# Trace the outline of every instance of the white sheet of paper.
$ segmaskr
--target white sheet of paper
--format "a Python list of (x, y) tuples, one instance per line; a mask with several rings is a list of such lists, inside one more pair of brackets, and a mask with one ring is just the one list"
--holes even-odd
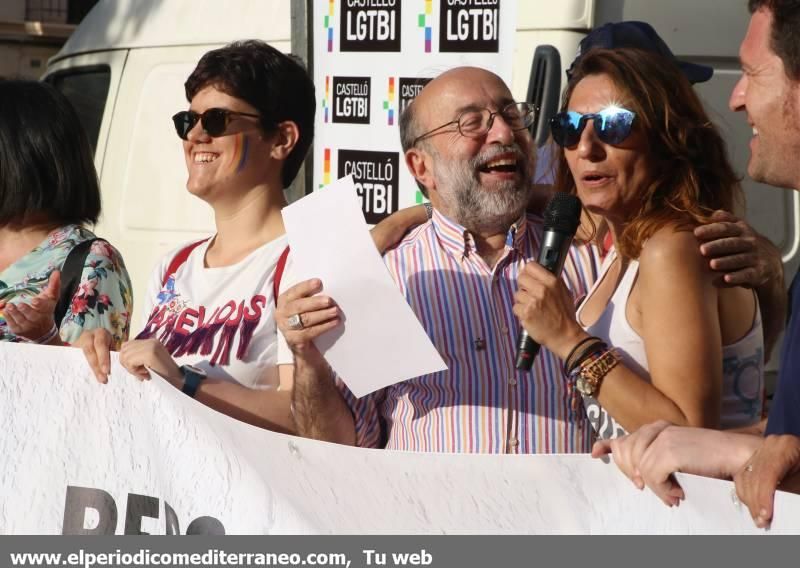
[(446, 369), (446, 365), (388, 272), (371, 238), (351, 176), (347, 176), (299, 200), (283, 209), (283, 217), (290, 244), (293, 270), (298, 281), (319, 277), (323, 284), (324, 293), (336, 301), (344, 315), (344, 325), (316, 339), (315, 343), (332, 367), (356, 396), (360, 397), (386, 386), (422, 375)]

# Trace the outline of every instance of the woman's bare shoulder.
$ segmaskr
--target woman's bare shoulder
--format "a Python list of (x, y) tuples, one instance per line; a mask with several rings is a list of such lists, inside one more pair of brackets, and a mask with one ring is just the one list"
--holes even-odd
[(707, 265), (700, 252), (699, 242), (692, 232), (691, 227), (681, 227), (673, 225), (668, 225), (658, 229), (645, 243), (641, 251), (639, 259), (641, 270), (660, 270), (677, 266), (699, 270), (707, 271)]

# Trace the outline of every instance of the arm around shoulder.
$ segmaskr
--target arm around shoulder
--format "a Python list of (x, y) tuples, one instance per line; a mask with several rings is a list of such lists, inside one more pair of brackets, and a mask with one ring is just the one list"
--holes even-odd
[(429, 220), (431, 212), (430, 205), (427, 203), (422, 205), (418, 205), (399, 210), (382, 220), (372, 228), (371, 235), (378, 251), (383, 254), (390, 248), (396, 245), (403, 239), (404, 235), (414, 227), (424, 223)]
[(741, 286), (754, 289), (758, 297), (762, 315), (766, 352), (768, 357), (784, 326), (787, 307), (787, 297), (784, 281), (784, 268), (780, 251), (769, 239), (758, 233), (745, 221), (726, 211), (715, 211), (712, 215), (709, 223), (696, 227), (694, 233), (701, 242), (701, 253), (707, 258), (711, 268), (720, 276), (717, 280), (719, 286)]

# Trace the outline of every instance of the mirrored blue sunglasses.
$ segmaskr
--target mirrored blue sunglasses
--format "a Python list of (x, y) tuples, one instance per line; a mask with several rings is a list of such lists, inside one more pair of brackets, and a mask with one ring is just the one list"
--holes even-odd
[(594, 120), (594, 130), (600, 140), (605, 143), (615, 145), (624, 141), (631, 133), (634, 120), (636, 116), (634, 112), (618, 106), (610, 106), (596, 113), (583, 114), (573, 111), (567, 111), (556, 114), (550, 121), (551, 132), (555, 142), (562, 147), (571, 147), (578, 143), (589, 120)]

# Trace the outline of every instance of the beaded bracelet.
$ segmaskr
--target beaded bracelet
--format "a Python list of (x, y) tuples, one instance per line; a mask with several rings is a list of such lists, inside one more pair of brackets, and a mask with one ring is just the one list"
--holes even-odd
[(570, 402), (568, 412), (568, 419), (572, 422), (582, 422), (586, 417), (585, 412), (580, 411), (582, 398), (582, 393), (578, 385), (580, 378), (580, 373), (583, 365), (590, 364), (601, 356), (607, 349), (607, 344), (599, 340), (597, 340), (587, 347), (580, 355), (577, 359), (575, 364), (570, 367), (569, 372), (567, 371), (569, 396)]

